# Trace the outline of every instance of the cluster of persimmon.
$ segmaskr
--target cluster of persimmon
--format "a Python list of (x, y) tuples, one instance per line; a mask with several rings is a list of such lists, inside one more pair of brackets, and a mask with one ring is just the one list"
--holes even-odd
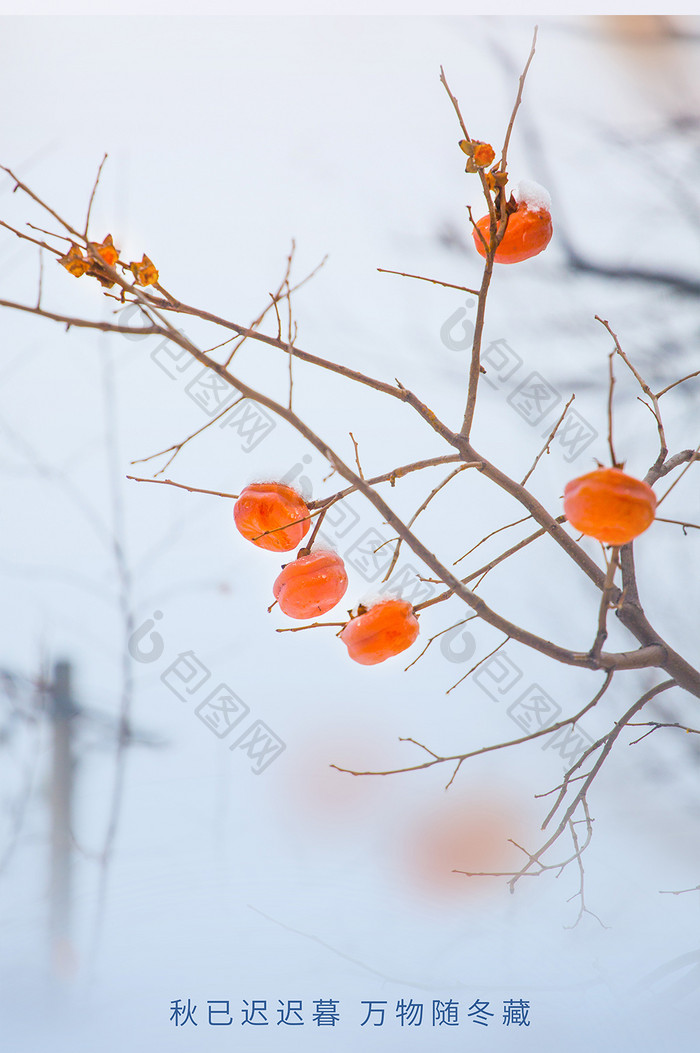
[(120, 264), (119, 251), (114, 245), (112, 235), (108, 233), (101, 244), (89, 242), (89, 246), (93, 253), (84, 254), (80, 246), (72, 241), (69, 251), (57, 261), (69, 271), (73, 276), (80, 277), (85, 274), (95, 277), (105, 288), (110, 288), (115, 284), (106, 271), (99, 264), (100, 259), (113, 268), (119, 263), (123, 268), (131, 271), (137, 284), (143, 286), (156, 285), (160, 274), (148, 256), (143, 254), (141, 262), (134, 261), (128, 264)]
[[(234, 505), (234, 520), (240, 534), (260, 548), (275, 552), (289, 552), (298, 548), (296, 559), (285, 565), (273, 585), (273, 595), (282, 612), (290, 618), (305, 620), (326, 614), (340, 602), (348, 589), (348, 578), (342, 558), (336, 552), (319, 549), (300, 546), (311, 526), (311, 513), (301, 494), (280, 481), (247, 485)], [(656, 497), (649, 485), (624, 473), (620, 467), (601, 467), (566, 484), (563, 508), (568, 522), (583, 534), (613, 546), (625, 545), (648, 528), (655, 517)], [(419, 624), (410, 602), (387, 598), (368, 607), (360, 604), (338, 635), (354, 661), (368, 665), (378, 664), (410, 647), (419, 635)], [(515, 263), (537, 255), (545, 249), (552, 236), (549, 194), (535, 183), (521, 182), (505, 204), (506, 228), (493, 256), (497, 263)], [(488, 173), (484, 169), (494, 161), (495, 154), (490, 144), (466, 139), (459, 144), (468, 158), (466, 172), (481, 172), (500, 209), (508, 175), (496, 165)], [(474, 224), (473, 235), (477, 251), (486, 258), (490, 243), (492, 220), (489, 214)], [(112, 247), (109, 236), (97, 251)]]
[[(299, 549), (295, 560), (285, 565), (273, 584), (273, 595), (282, 612), (292, 619), (308, 620), (328, 613), (343, 599), (348, 587), (348, 578), (342, 558), (334, 551), (300, 546), (311, 525), (311, 513), (302, 496), (290, 486), (281, 482), (252, 483), (243, 490), (234, 507), (234, 522), (242, 536), (260, 548), (279, 553)], [(576, 530), (607, 545), (620, 546), (628, 543), (646, 530), (655, 519), (656, 495), (648, 484), (624, 473), (620, 467), (602, 467), (571, 481), (565, 486), (564, 509), (567, 519)], [(419, 633), (419, 623), (411, 604), (399, 599), (385, 599), (367, 607), (360, 605), (338, 635), (346, 646), (350, 657), (359, 664), (374, 665), (402, 652), (414, 643)]]
[[(290, 486), (278, 482), (252, 483), (243, 490), (234, 507), (234, 521), (241, 535), (259, 547), (274, 552), (290, 552), (299, 546), (310, 529), (311, 513), (302, 496)], [(307, 620), (328, 613), (341, 601), (348, 588), (348, 578), (342, 558), (334, 551), (300, 547), (295, 560), (285, 565), (273, 585), (273, 595), (283, 613), (292, 619)], [(353, 660), (364, 665), (378, 664), (410, 647), (419, 635), (419, 625), (411, 604), (398, 599), (385, 599), (367, 607), (360, 605), (339, 634)]]

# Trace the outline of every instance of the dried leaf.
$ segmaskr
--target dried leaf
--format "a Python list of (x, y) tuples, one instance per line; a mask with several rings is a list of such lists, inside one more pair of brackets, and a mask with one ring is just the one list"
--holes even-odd
[(114, 286), (114, 281), (97, 265), (91, 265), (86, 273), (96, 278), (104, 288), (110, 288)]
[(117, 262), (119, 258), (119, 250), (114, 246), (111, 234), (108, 234), (101, 245), (94, 243), (90, 243), (90, 247), (110, 266), (114, 266)]
[(141, 263), (131, 262), (129, 266), (135, 278), (137, 284), (144, 286), (152, 285), (157, 283), (159, 278), (159, 273), (150, 259), (147, 255), (143, 254)]
[(58, 259), (58, 262), (68, 270), (74, 276), (79, 277), (86, 273), (90, 267), (89, 261), (85, 259), (79, 246), (72, 243), (71, 247), (66, 255)]

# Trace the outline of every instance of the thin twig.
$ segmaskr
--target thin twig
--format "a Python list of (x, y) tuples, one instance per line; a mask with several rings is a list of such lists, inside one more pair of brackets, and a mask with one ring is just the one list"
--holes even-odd
[(590, 653), (592, 657), (597, 657), (600, 653), (607, 636), (607, 613), (610, 606), (610, 599), (616, 570), (619, 564), (619, 546), (613, 547), (608, 564), (605, 581), (600, 603), (598, 621), (598, 631)]
[(656, 399), (660, 399), (662, 395), (663, 395), (675, 387), (695, 377), (700, 376), (700, 370), (693, 372), (682, 378), (670, 384), (655, 394)]
[[(410, 529), (414, 524), (419, 516), (427, 507), (437, 494), (455, 477), (469, 466), (467, 465), (461, 465), (455, 469), (432, 490), (409, 520), (407, 525)], [(397, 538), (398, 542), (394, 551), (391, 562), (387, 571), (382, 580), (387, 582), (393, 572), (399, 557), (402, 542), (402, 538)]]
[[(514, 526), (529, 520), (533, 516), (529, 515), (498, 528), (492, 531), (475, 544), (460, 557), (454, 561), (453, 566), (459, 563), (489, 539), (499, 533)], [(561, 517), (561, 521), (564, 522), (564, 517)]]
[[(465, 584), (477, 578), (481, 580), (488, 573), (498, 565), (520, 550), (547, 533), (546, 528), (541, 528), (536, 531), (511, 547), (488, 563), (461, 580)], [(454, 594), (449, 590), (414, 606), (414, 610), (418, 611), (448, 599)], [(565, 517), (558, 517), (558, 522), (563, 522)]]
[(655, 516), (655, 522), (663, 522), (671, 524), (680, 525), (685, 533), (686, 529), (700, 529), (700, 525), (684, 521), (683, 521)]
[(507, 128), (501, 157), (499, 167), (502, 172), (505, 172), (507, 168), (507, 154), (511, 136), (518, 110), (521, 104), (524, 86), (528, 71), (535, 55), (538, 30), (538, 26), (535, 26), (529, 55), (522, 73), (520, 76), (518, 90), (512, 113)]
[(164, 455), (170, 453), (172, 454), (160, 470), (156, 471), (156, 476), (162, 474), (170, 465), (181, 451), (189, 442), (202, 433), (223, 417), (234, 407), (244, 400), (244, 396), (241, 395), (214, 417), (208, 421), (202, 426), (183, 440), (170, 446), (168, 448), (143, 458), (135, 459), (129, 463), (133, 465), (141, 463), (146, 463), (156, 458)]
[(466, 673), (445, 692), (447, 694), (451, 693), (454, 689), (466, 679), (478, 668), (486, 661), (500, 650), (508, 641), (511, 637), (506, 637), (501, 643), (469, 669)]
[[(655, 395), (648, 384), (636, 369), (627, 355), (622, 349), (617, 335), (611, 329), (609, 323), (596, 315), (596, 320), (600, 321), (614, 341), (616, 353), (620, 356), (634, 376), (643, 391), (651, 401), (652, 405), (650, 406), (642, 400), (654, 417), (657, 424), (659, 439), (659, 453), (653, 469), (662, 466), (668, 454), (668, 449), (658, 401), (659, 396)], [(610, 367), (612, 373), (612, 361)]]
[(609, 381), (608, 404), (607, 417), (608, 415), (608, 442), (612, 467), (618, 467), (618, 462), (614, 451), (613, 438), (613, 393), (615, 384), (615, 380), (613, 366), (613, 360), (615, 352), (613, 351), (608, 355), (609, 369)]
[(315, 628), (328, 626), (344, 628), (347, 623), (333, 623), (317, 622), (312, 624), (307, 625), (281, 628), (277, 628), (275, 631), (279, 633), (290, 632), (297, 632)]
[(533, 473), (539, 461), (544, 454), (549, 452), (549, 446), (555, 436), (558, 429), (562, 423), (571, 404), (575, 398), (575, 394), (572, 394), (563, 411), (542, 449), (536, 457), (531, 467), (526, 474), (521, 482), (521, 486), (525, 485), (530, 477)]
[(699, 459), (698, 455), (700, 452), (700, 442), (693, 452), (691, 458), (678, 476), (665, 492), (662, 497), (658, 499), (656, 507), (658, 508), (667, 497), (695, 461)]
[(83, 237), (87, 241), (88, 237), (89, 225), (92, 207), (100, 179), (103, 167), (109, 154), (105, 153), (99, 166), (96, 178), (92, 190), (89, 201)]
[(638, 738), (631, 741), (629, 745), (637, 744), (657, 730), (664, 728), (675, 728), (683, 731), (689, 734), (700, 734), (700, 730), (675, 722), (663, 722), (651, 721), (649, 722), (631, 722), (627, 725), (633, 727), (648, 727), (651, 729)]
[[(457, 628), (477, 618), (477, 615), (471, 615), (442, 630), (430, 637), (421, 652), (405, 667), (404, 672), (408, 671), (427, 651), (434, 640), (456, 628)], [(418, 610), (418, 607), (414, 607), (414, 611)]]
[(401, 272), (384, 268), (377, 268), (378, 272), (411, 278), (421, 280), (447, 288), (458, 290), (473, 295), (478, 296), (478, 290), (473, 289), (458, 285), (441, 281), (423, 276)]
[(431, 761), (395, 769), (379, 771), (358, 771), (340, 767), (334, 764), (329, 765), (337, 770), (357, 777), (364, 776), (386, 776), (422, 770), (441, 764), (459, 762), (465, 762), (471, 758), (532, 742), (546, 735), (552, 735), (567, 726), (574, 725), (600, 701), (610, 685), (614, 674), (611, 670), (606, 675), (603, 685), (583, 708), (573, 716), (515, 739), (452, 755), (438, 755), (414, 739), (401, 737), (398, 741), (414, 743), (434, 757)]
[[(371, 486), (388, 481), (393, 488), (398, 479), (413, 472), (462, 460), (461, 454), (450, 454), (414, 462), (399, 467), (390, 471), (366, 480), (367, 484)], [(329, 497), (306, 502), (309, 508), (328, 505), (338, 502), (356, 491), (356, 487), (351, 485)], [(481, 462), (475, 462), (464, 466), (473, 467), (478, 467)]]
[(152, 483), (171, 486), (195, 493), (199, 493), (231, 499), (238, 499), (239, 495), (188, 486), (168, 479), (144, 478), (127, 475), (126, 478), (133, 481)]
[(353, 433), (349, 432), (350, 437), (352, 441), (354, 448), (355, 460), (359, 475), (362, 480), (365, 479), (362, 467), (360, 462), (358, 444), (354, 437)]
[(4, 171), (13, 179), (16, 184), (16, 189), (20, 189), (39, 205), (42, 208), (54, 217), (60, 224), (65, 229), (71, 234), (80, 239), (81, 235), (56, 212), (41, 199), (25, 184), (16, 176), (10, 168), (0, 165), (0, 170)]

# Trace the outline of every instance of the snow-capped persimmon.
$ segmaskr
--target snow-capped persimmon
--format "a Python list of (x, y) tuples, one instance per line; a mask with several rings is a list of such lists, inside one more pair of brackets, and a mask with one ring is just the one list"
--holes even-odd
[[(553, 231), (550, 211), (551, 203), (548, 193), (536, 183), (522, 180), (512, 195), (512, 202), (515, 207), (514, 211), (509, 211), (505, 232), (493, 258), (497, 263), (508, 264), (517, 263), (537, 255), (545, 249), (551, 239)], [(478, 221), (472, 233), (476, 248), (482, 257), (486, 258), (486, 248), (484, 242), (488, 245), (490, 237), (490, 218), (488, 214)]]
[(303, 498), (292, 488), (282, 482), (252, 483), (244, 489), (235, 504), (233, 513), (236, 527), (243, 536), (259, 547), (272, 551), (283, 552), (290, 551), (300, 544), (310, 527), (310, 512)]
[(628, 475), (618, 468), (601, 468), (571, 481), (565, 486), (564, 511), (567, 519), (575, 529), (606, 544), (618, 546), (628, 543), (647, 529), (655, 519), (656, 496), (652, 488), (644, 482)]
[(309, 619), (326, 613), (336, 606), (347, 590), (348, 580), (343, 561), (336, 552), (318, 550), (302, 556), (285, 566), (273, 585), (273, 594), (284, 614), (297, 619)]
[(351, 620), (338, 636), (348, 648), (349, 657), (360, 664), (369, 665), (377, 664), (404, 651), (414, 643), (419, 633), (419, 624), (410, 603), (396, 599), (389, 599), (378, 603)]

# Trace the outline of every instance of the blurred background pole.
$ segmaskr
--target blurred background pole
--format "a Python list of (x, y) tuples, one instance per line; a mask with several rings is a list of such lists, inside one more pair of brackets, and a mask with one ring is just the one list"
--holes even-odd
[(55, 664), (53, 682), (50, 689), (49, 711), (52, 727), (52, 763), (50, 805), (51, 823), (50, 900), (49, 924), (50, 928), (51, 963), (54, 974), (65, 976), (69, 971), (72, 956), (70, 938), (71, 908), (71, 850), (73, 770), (74, 766), (72, 742), (75, 709), (71, 695), (71, 664), (65, 660)]

